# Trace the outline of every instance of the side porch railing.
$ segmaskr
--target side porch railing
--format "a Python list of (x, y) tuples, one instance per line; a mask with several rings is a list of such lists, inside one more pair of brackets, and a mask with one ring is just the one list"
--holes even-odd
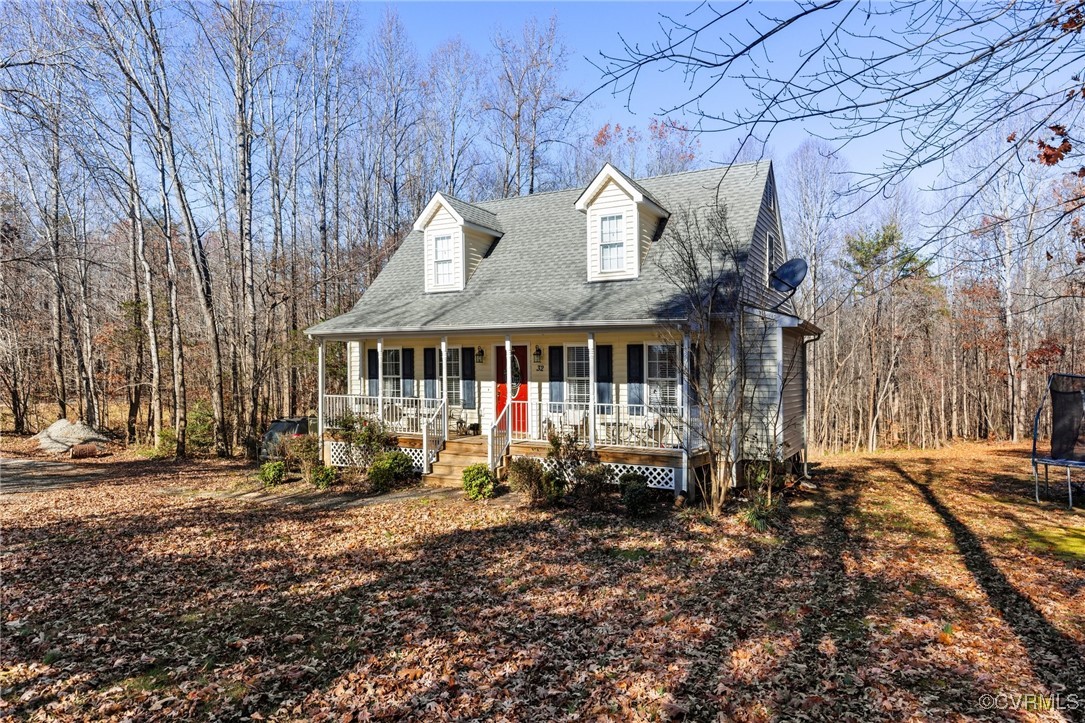
[(424, 417), (422, 424), (423, 473), (431, 472), (430, 449), (441, 451), (447, 438), (448, 418), (444, 401), (440, 401), (436, 407)]
[(491, 470), (497, 470), (502, 464), (508, 452), (512, 438), (510, 432), (510, 414), (511, 404), (507, 404), (497, 416), (489, 431), (488, 440), (488, 463)]
[[(330, 429), (343, 428), (352, 419), (380, 420), (390, 431), (403, 434), (422, 434), (424, 424), (438, 408), (445, 409), (443, 401), (439, 399), (400, 397), (382, 397), (359, 395), (325, 395), (325, 426)], [(443, 429), (447, 429), (447, 420), (442, 420)]]

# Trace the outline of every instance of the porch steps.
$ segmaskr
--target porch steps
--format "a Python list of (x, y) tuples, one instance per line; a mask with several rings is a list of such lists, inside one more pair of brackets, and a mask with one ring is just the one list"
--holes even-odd
[(473, 464), (482, 463), (487, 464), (487, 441), (485, 436), (474, 436), (455, 439), (447, 441), (443, 450), (438, 453), (437, 460), (433, 463), (431, 473), (424, 476), (426, 481), (444, 486), (454, 486), (458, 487), (462, 485), (462, 473), (465, 468)]

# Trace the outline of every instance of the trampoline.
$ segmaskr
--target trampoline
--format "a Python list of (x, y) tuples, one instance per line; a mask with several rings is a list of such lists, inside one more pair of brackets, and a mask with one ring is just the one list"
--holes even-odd
[(1066, 468), (1066, 476), (1069, 506), (1073, 507), (1073, 493), (1076, 486), (1081, 493), (1082, 486), (1072, 480), (1073, 469), (1085, 470), (1085, 375), (1077, 375), (1056, 373), (1049, 376), (1047, 396), (1050, 400), (1051, 420), (1050, 454), (1040, 456), (1037, 451), (1040, 419), (1047, 399), (1042, 400), (1035, 416), (1033, 429), (1032, 464), (1036, 501), (1040, 501), (1038, 468), (1043, 465), (1045, 473), (1045, 492), (1050, 493), (1049, 467)]

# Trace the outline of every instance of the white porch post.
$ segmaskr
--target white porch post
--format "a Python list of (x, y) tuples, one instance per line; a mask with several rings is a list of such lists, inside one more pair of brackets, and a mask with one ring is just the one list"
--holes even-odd
[(513, 392), (512, 381), (512, 347), (511, 336), (506, 335), (505, 340), (506, 370), (506, 405), (508, 412), (506, 415), (507, 439), (511, 441), (512, 431), (511, 427), (512, 411), (511, 405)]
[(447, 415), (448, 406), (447, 363), (447, 337), (441, 337), (440, 347), (441, 359), (441, 378), (442, 398)]
[(318, 345), (318, 438), (323, 450), (323, 444), (325, 424), (325, 342), (322, 338)]
[(384, 387), (383, 382), (383, 337), (377, 338), (378, 366), (378, 388), (377, 392), (378, 400), (378, 420), (383, 422), (383, 391)]
[(589, 412), (588, 416), (589, 434), (589, 444), (590, 448), (594, 449), (596, 445), (596, 398), (597, 394), (596, 385), (596, 350), (594, 332), (588, 333), (589, 375)]
[[(691, 418), (689, 372), (691, 368), (691, 341), (689, 333), (684, 333), (683, 338), (681, 374), (682, 380), (681, 391), (682, 397), (681, 412), (682, 458), (682, 491), (689, 495), (689, 464), (690, 426)], [(677, 485), (676, 485), (676, 496), (680, 493)]]

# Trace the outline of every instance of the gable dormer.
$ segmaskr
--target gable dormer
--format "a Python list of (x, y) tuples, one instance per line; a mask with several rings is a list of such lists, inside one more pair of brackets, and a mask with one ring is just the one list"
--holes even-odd
[(462, 291), (491, 244), (504, 233), (494, 213), (442, 193), (436, 193), (412, 227), (424, 234), (424, 284), (426, 292)]
[(607, 163), (575, 202), (575, 208), (586, 214), (587, 277), (589, 281), (632, 279), (639, 276), (641, 265), (661, 220), (670, 215), (643, 187)]

